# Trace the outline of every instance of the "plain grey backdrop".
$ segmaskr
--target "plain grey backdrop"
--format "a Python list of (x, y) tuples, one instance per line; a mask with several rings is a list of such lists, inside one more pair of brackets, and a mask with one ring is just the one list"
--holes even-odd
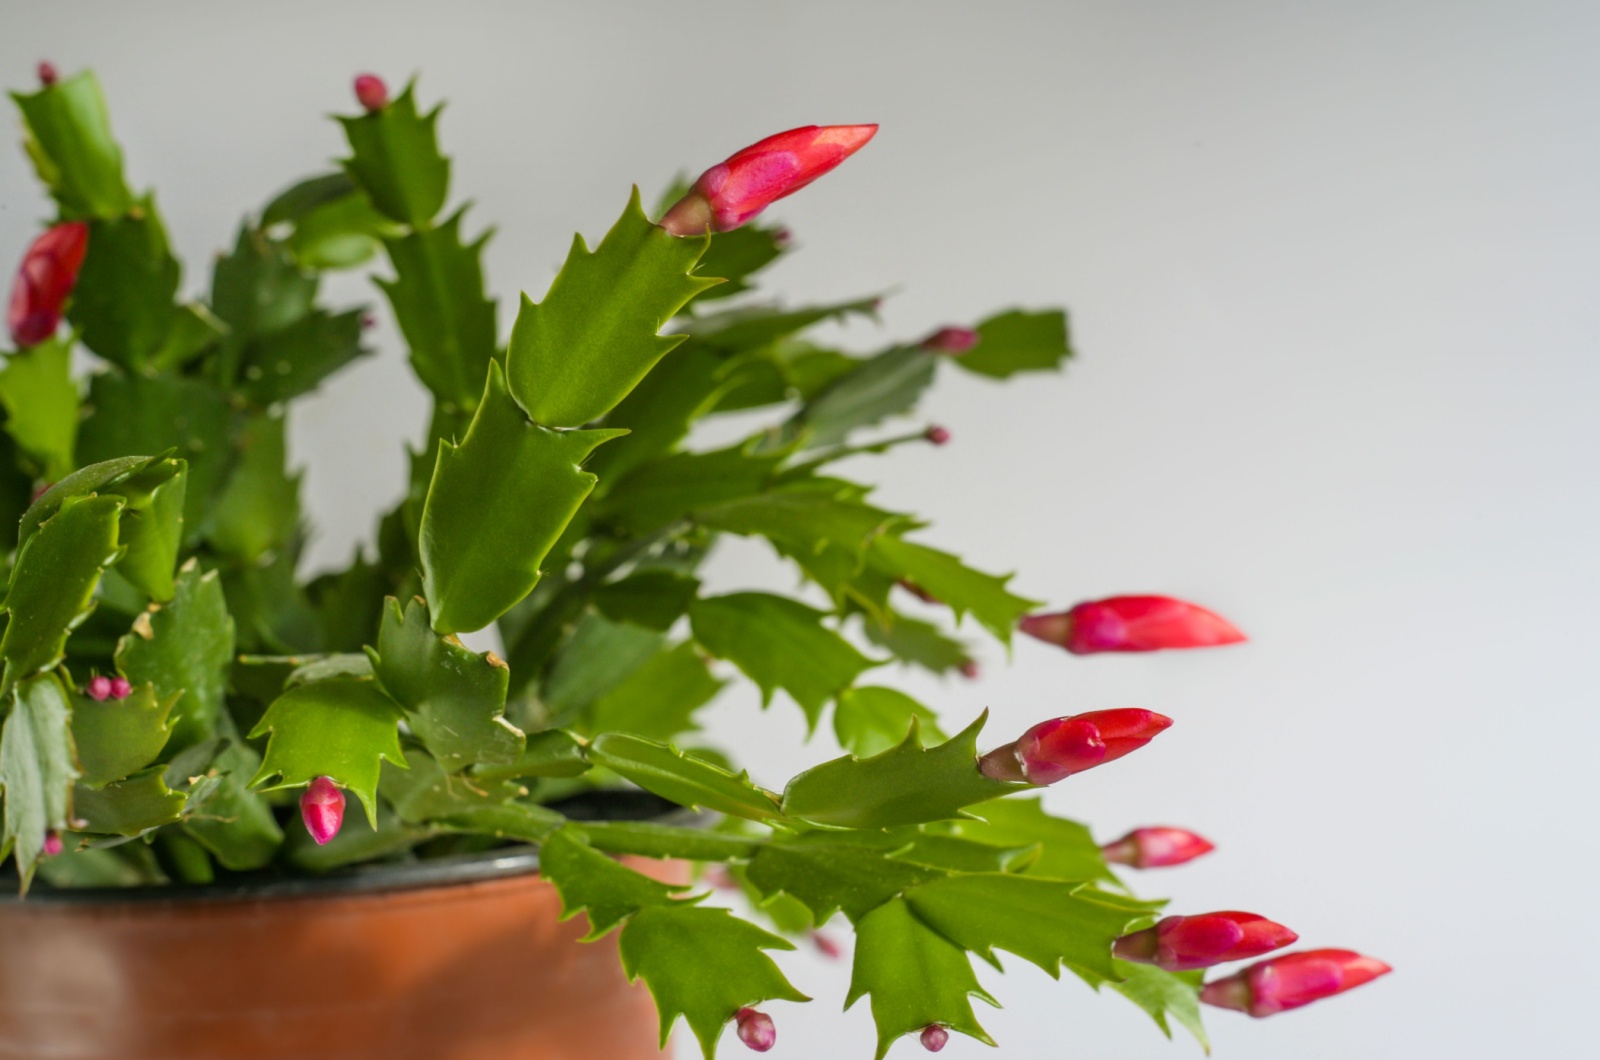
[[(100, 72), (136, 186), (155, 186), (195, 290), (245, 210), (343, 150), (329, 112), (351, 110), (350, 76), (369, 69), (448, 103), (441, 131), (471, 223), (497, 227), (487, 258), (506, 329), (519, 289), (540, 298), (575, 228), (597, 237), (638, 182), (649, 192), (766, 134), (799, 124), (880, 121), (882, 135), (843, 169), (775, 209), (803, 248), (771, 273), (766, 289), (798, 301), (893, 289), (881, 328), (851, 327), (840, 339), (857, 350), (1012, 306), (1068, 305), (1079, 356), (1065, 374), (1001, 387), (949, 373), (928, 408), (956, 440), (851, 469), (882, 484), (880, 500), (932, 516), (931, 537), (1056, 604), (1122, 591), (1170, 592), (1215, 606), (1253, 635), (1249, 646), (1217, 652), (1082, 660), (1034, 643), (985, 649), (979, 683), (906, 680), (905, 686), (956, 718), (991, 706), (996, 740), (1048, 715), (1139, 704), (1176, 717), (1176, 727), (1140, 755), (1050, 790), (1052, 808), (1088, 819), (1106, 839), (1137, 823), (1182, 823), (1218, 841), (1208, 860), (1136, 881), (1182, 910), (1249, 908), (1293, 925), (1307, 944), (1355, 947), (1392, 961), (1396, 974), (1349, 996), (1262, 1022), (1218, 1012), (1209, 1021), (1223, 1059), (1592, 1056), (1598, 931), (1584, 899), (1595, 883), (1596, 464), (1600, 257), (1600, 8), (1585, 3), (1127, 2), (467, 2), (0, 2), (0, 78), (26, 87), (38, 58)], [(335, 292), (379, 304), (378, 355), (344, 374), (296, 412), (292, 436), (319, 529), (312, 564), (341, 562), (403, 485), (401, 442), (419, 434), (424, 406), (381, 298), (353, 276)], [(1192, 1041), (1166, 1042), (1133, 1007), (1013, 961), (1004, 979), (983, 973), (1007, 1007), (979, 1012), (1007, 1057), (1197, 1057)], [(785, 964), (813, 1006), (774, 1005), (782, 1057), (872, 1055), (866, 1004), (840, 1015), (849, 967), (803, 951)], [(733, 695), (711, 710), (710, 726), (769, 786), (834, 751), (827, 734), (804, 746), (798, 710)], [(18, 150), (0, 153), (0, 257), (14, 261), (49, 210)], [(790, 584), (765, 553), (750, 547), (718, 558), (716, 586)], [(946, 1056), (996, 1055), (960, 1039)]]

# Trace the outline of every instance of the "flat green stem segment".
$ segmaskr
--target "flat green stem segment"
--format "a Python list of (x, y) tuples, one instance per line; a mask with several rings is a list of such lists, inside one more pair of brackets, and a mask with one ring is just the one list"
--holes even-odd
[(576, 235), (567, 260), (541, 304), (524, 297), (507, 352), (507, 372), (511, 393), (535, 422), (547, 427), (578, 427), (603, 415), (620, 403), (666, 353), (684, 340), (682, 336), (661, 337), (657, 332), (695, 295), (721, 281), (690, 275), (708, 244), (706, 237), (679, 238), (652, 224), (644, 214), (636, 187), (621, 217), (591, 254), (581, 235)]
[(784, 792), (783, 809), (787, 815), (829, 827), (882, 828), (957, 818), (965, 807), (994, 799), (1013, 791), (1026, 790), (1027, 785), (996, 781), (980, 773), (977, 764), (976, 739), (988, 712), (947, 742), (926, 749), (921, 745), (919, 724), (915, 718), (905, 739), (897, 747), (870, 758), (860, 759), (848, 755), (815, 767), (793, 778)]
[(700, 828), (688, 828), (644, 822), (619, 822), (592, 821), (582, 823), (581, 828), (594, 848), (616, 854), (629, 854), (654, 858), (679, 858), (698, 861), (721, 862), (751, 858), (765, 847), (761, 841)]
[(65, 690), (54, 674), (42, 674), (20, 683), (10, 693), (9, 714), (0, 733), (0, 783), (4, 788), (5, 798), (0, 849), (12, 850), (25, 891), (42, 851), (47, 833), (65, 831), (71, 818), (73, 783), (78, 774), (70, 726), (70, 710)]
[(399, 743), (398, 726), (403, 712), (373, 681), (343, 679), (323, 681), (290, 689), (273, 702), (249, 735), (252, 739), (270, 734), (267, 751), (251, 785), (269, 790), (304, 785), (319, 776), (327, 776), (362, 800), (369, 822), (376, 828), (376, 794), (382, 759), (404, 769), (407, 764)]
[(1008, 644), (1017, 621), (1040, 603), (1010, 593), (1006, 588), (1011, 576), (989, 575), (966, 566), (957, 556), (889, 535), (881, 535), (873, 540), (868, 551), (868, 561), (874, 567), (893, 577), (909, 580), (950, 608), (958, 618), (969, 612), (1002, 643)]
[(181, 693), (158, 699), (152, 684), (145, 683), (135, 687), (131, 695), (122, 700), (96, 701), (85, 696), (77, 696), (72, 705), (72, 731), (82, 772), (81, 783), (92, 788), (98, 788), (122, 779), (152, 763), (167, 743), (172, 731), (171, 713)]
[(155, 828), (180, 822), (187, 803), (186, 794), (171, 790), (165, 783), (161, 769), (157, 767), (98, 789), (81, 784), (75, 790), (74, 817), (82, 822), (78, 830), (99, 834), (137, 836)]
[(936, 1022), (991, 1046), (995, 1044), (976, 1019), (969, 998), (976, 997), (998, 1007), (998, 1003), (979, 985), (965, 951), (914, 915), (905, 899), (896, 898), (879, 906), (859, 922), (850, 990), (846, 1002), (847, 1009), (864, 995), (871, 995), (871, 1009), (878, 1033), (877, 1060), (882, 1060), (896, 1040)]
[(627, 918), (646, 906), (667, 904), (686, 887), (662, 884), (622, 865), (612, 858), (594, 849), (585, 841), (584, 834), (571, 826), (560, 828), (540, 845), (540, 871), (556, 888), (562, 899), (564, 920), (586, 910), (591, 925), (583, 941), (592, 941), (605, 935)]
[(463, 441), (458, 446), (443, 440), (422, 516), (420, 548), (426, 596), (434, 630), (443, 635), (486, 627), (527, 595), (540, 578), (539, 566), (597, 482), (579, 466), (595, 447), (622, 432), (604, 430), (555, 432), (530, 423), (508, 393), (498, 363), (491, 363), (485, 393)]
[(10, 354), (0, 372), (0, 403), (6, 414), (4, 429), (20, 449), (35, 463), (45, 479), (54, 483), (72, 471), (80, 403), (78, 386), (71, 376), (69, 343), (52, 339), (29, 349)]
[(987, 319), (978, 326), (979, 342), (972, 350), (951, 359), (961, 368), (990, 378), (1004, 379), (1021, 372), (1058, 370), (1073, 354), (1068, 342), (1066, 314), (1059, 310), (1036, 312), (1012, 310)]
[(376, 651), (371, 654), (374, 673), (387, 693), (406, 710), (410, 728), (446, 771), (454, 772), (472, 764), (504, 765), (517, 761), (524, 748), (523, 733), (503, 718), (510, 671), (493, 653), (474, 653), (452, 637), (442, 637), (430, 628), (425, 601), (414, 598), (403, 608), (391, 597), (385, 606)]
[(745, 773), (735, 774), (711, 763), (690, 757), (671, 745), (618, 733), (605, 733), (596, 737), (588, 748), (588, 756), (593, 763), (607, 768), (649, 791), (684, 806), (696, 806), (731, 815), (759, 821), (779, 821), (783, 816), (774, 797), (753, 784)]
[(408, 84), (402, 95), (378, 111), (340, 119), (352, 149), (352, 157), (344, 162), (347, 173), (359, 184), (380, 212), (396, 221), (416, 226), (426, 225), (441, 209), (448, 194), (450, 162), (439, 152), (436, 129), (439, 107), (422, 116), (417, 111), (413, 84)]
[(235, 643), (235, 630), (217, 571), (202, 572), (192, 558), (180, 572), (171, 602), (153, 604), (135, 620), (131, 631), (119, 640), (115, 656), (118, 669), (134, 684), (151, 683), (162, 698), (181, 694), (177, 706), (173, 740), (174, 747), (190, 746), (212, 735), (225, 698)]
[(103, 570), (119, 558), (119, 523), (125, 502), (120, 496), (90, 496), (64, 498), (55, 514), (45, 520), (23, 545), (12, 570), (5, 608), (10, 617), (0, 644), (0, 656), (5, 662), (4, 684), (9, 687), (24, 677), (52, 667), (62, 659), (71, 630), (86, 618), (93, 605), (93, 595)]
[(30, 94), (12, 93), (23, 115), (29, 136), (26, 146), (40, 176), (69, 218), (113, 218), (125, 213), (133, 199), (123, 179), (121, 151), (112, 136), (108, 112), (99, 83), (92, 73), (86, 71)]

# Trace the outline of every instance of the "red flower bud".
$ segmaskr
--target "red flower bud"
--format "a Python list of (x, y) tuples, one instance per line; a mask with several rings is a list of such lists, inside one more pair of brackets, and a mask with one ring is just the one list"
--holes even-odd
[(118, 700), (126, 699), (132, 693), (132, 684), (124, 677), (118, 676), (111, 679), (110, 686), (110, 692), (111, 698)]
[(925, 1049), (930, 1052), (939, 1052), (944, 1048), (949, 1039), (948, 1031), (943, 1027), (937, 1024), (931, 1024), (923, 1029), (919, 1037), (920, 1042)]
[(742, 226), (775, 201), (796, 192), (835, 167), (868, 142), (877, 131), (877, 124), (859, 125), (807, 126), (776, 134), (742, 150), (702, 174), (688, 193), (666, 213), (659, 225), (679, 236), (728, 231)]
[(38, 79), (43, 87), (48, 88), (56, 84), (59, 77), (56, 67), (50, 61), (40, 61), (37, 65), (36, 71)]
[(943, 446), (951, 440), (951, 432), (943, 426), (934, 425), (929, 427), (925, 432), (925, 438), (935, 446)]
[(114, 695), (114, 684), (111, 678), (102, 675), (91, 678), (85, 688), (85, 694), (94, 701), (103, 702)]
[(843, 956), (843, 950), (839, 943), (832, 937), (820, 932), (812, 932), (811, 940), (819, 952), (824, 956), (830, 959), (837, 960)]
[(963, 677), (969, 680), (977, 680), (981, 674), (981, 667), (978, 661), (974, 659), (968, 658), (961, 663), (959, 670)]
[(1171, 719), (1151, 711), (1137, 708), (1120, 708), (1048, 720), (1030, 728), (1017, 741), (991, 751), (979, 760), (980, 771), (995, 779), (1024, 781), (1041, 787), (1121, 757), (1142, 747), (1172, 723)]
[(357, 99), (361, 106), (370, 113), (383, 109), (387, 104), (389, 99), (387, 86), (381, 78), (372, 74), (361, 74), (354, 79), (354, 91)]
[(42, 853), (47, 856), (55, 856), (61, 854), (64, 849), (64, 843), (60, 834), (54, 831), (49, 831), (46, 835), (43, 842)]
[(945, 327), (935, 332), (923, 340), (919, 345), (921, 349), (942, 354), (959, 355), (970, 350), (979, 342), (980, 337), (976, 331), (962, 327)]
[(346, 804), (345, 795), (328, 776), (319, 776), (312, 781), (300, 799), (302, 818), (307, 830), (318, 845), (326, 845), (340, 832)]
[(1285, 955), (1255, 964), (1234, 975), (1205, 984), (1199, 999), (1213, 1006), (1238, 1010), (1258, 1018), (1297, 1008), (1357, 987), (1393, 970), (1382, 961), (1344, 949), (1319, 949)]
[(1218, 646), (1246, 640), (1244, 634), (1215, 613), (1186, 602), (1163, 596), (1123, 596), (1079, 604), (1066, 612), (1026, 616), (1019, 624), (1020, 631), (1080, 655), (1104, 652), (1139, 652), (1163, 649)]
[(767, 1052), (774, 1046), (776, 1039), (775, 1025), (769, 1015), (747, 1007), (739, 1010), (735, 1017), (738, 1037), (750, 1049), (757, 1052)]
[(1120, 839), (1101, 847), (1106, 862), (1141, 868), (1177, 866), (1214, 850), (1214, 844), (1193, 832), (1171, 827), (1146, 827), (1136, 829)]
[(1168, 916), (1150, 928), (1123, 936), (1114, 943), (1113, 954), (1123, 960), (1152, 964), (1169, 971), (1184, 971), (1210, 967), (1217, 964), (1254, 957), (1293, 943), (1299, 936), (1292, 930), (1252, 913), (1226, 911), (1192, 916)]
[(85, 222), (69, 222), (52, 227), (36, 239), (25, 254), (15, 279), (8, 308), (7, 322), (12, 340), (19, 349), (34, 346), (53, 336), (60, 322), (65, 303), (72, 291), (87, 250), (88, 226)]

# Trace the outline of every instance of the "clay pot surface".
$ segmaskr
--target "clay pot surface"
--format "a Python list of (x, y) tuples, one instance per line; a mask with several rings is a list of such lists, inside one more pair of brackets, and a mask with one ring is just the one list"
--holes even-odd
[[(530, 1060), (649, 1060), (658, 1057), (656, 1011), (643, 985), (629, 986), (621, 970), (614, 935), (597, 943), (578, 943), (588, 927), (584, 916), (562, 923), (556, 889), (534, 872), (528, 855), (520, 872), (395, 889), (379, 870), (368, 882), (322, 889), (314, 882), (290, 891), (176, 897), (51, 894), (0, 903), (0, 1058), (7, 1060)], [(688, 869), (680, 863), (625, 859), (630, 866), (662, 879), (683, 883)]]

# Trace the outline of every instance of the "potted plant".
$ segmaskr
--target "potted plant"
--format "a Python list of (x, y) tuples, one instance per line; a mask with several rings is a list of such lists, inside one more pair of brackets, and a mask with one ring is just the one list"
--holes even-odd
[[(438, 113), (361, 76), (343, 169), (295, 184), (245, 220), (202, 301), (185, 301), (154, 196), (129, 189), (96, 79), (41, 67), (39, 89), (17, 94), (31, 159), (59, 212), (25, 254), (8, 305), (12, 350), (0, 370), (0, 544), (7, 556), (0, 754), (4, 841), (22, 898), (1, 905), (0, 1048), (12, 1056), (653, 1056), (681, 1016), (708, 1057), (728, 1026), (752, 1050), (770, 1049), (777, 1031), (765, 1003), (806, 1001), (771, 956), (833, 918), (855, 931), (850, 1003), (869, 998), (881, 1057), (905, 1035), (936, 1053), (954, 1032), (990, 1041), (975, 1016), (972, 959), (1006, 953), (1127, 996), (1166, 1031), (1174, 1019), (1202, 1039), (1200, 1002), (1266, 1016), (1365, 983), (1388, 967), (1346, 949), (1279, 953), (1296, 935), (1264, 917), (1233, 911), (1166, 917), (1112, 869), (1177, 865), (1211, 849), (1193, 832), (1157, 826), (1102, 844), (1083, 825), (1048, 814), (1035, 790), (1143, 748), (1172, 721), (1149, 710), (1110, 709), (1042, 721), (1014, 739), (982, 737), (983, 715), (946, 720), (885, 682), (888, 662), (970, 676), (969, 651), (947, 626), (964, 618), (1006, 644), (1015, 629), (1080, 654), (1215, 646), (1244, 639), (1219, 615), (1164, 596), (1123, 596), (1053, 611), (928, 542), (915, 516), (878, 507), (835, 467), (841, 458), (949, 440), (942, 427), (894, 431), (941, 370), (1003, 379), (1059, 368), (1070, 355), (1063, 312), (1014, 310), (862, 357), (809, 342), (814, 324), (874, 313), (876, 299), (786, 309), (749, 296), (755, 274), (787, 250), (788, 234), (757, 215), (860, 150), (876, 126), (804, 127), (761, 140), (645, 209), (637, 192), (593, 249), (580, 236), (542, 299), (523, 298), (505, 346), (465, 208), (446, 213), (451, 165), (437, 145)], [(306, 529), (284, 443), (287, 407), (362, 354), (367, 311), (323, 305), (320, 276), (374, 262), (417, 375), (435, 403), (404, 497), (345, 569), (304, 581), (296, 571)], [(831, 728), (845, 752), (768, 791), (698, 736), (694, 714), (740, 674)], [(721, 536), (759, 538), (806, 580), (805, 596), (704, 592), (696, 572)], [(768, 410), (769, 425), (734, 445), (707, 450), (685, 444), (696, 422), (734, 410)], [(718, 885), (745, 892), (748, 916), (702, 901)], [(472, 651), (459, 637), (492, 627), (504, 651)], [(1257, 956), (1265, 960), (1203, 984), (1204, 968)], [(86, 382), (71, 372), (79, 345), (98, 359)]]

